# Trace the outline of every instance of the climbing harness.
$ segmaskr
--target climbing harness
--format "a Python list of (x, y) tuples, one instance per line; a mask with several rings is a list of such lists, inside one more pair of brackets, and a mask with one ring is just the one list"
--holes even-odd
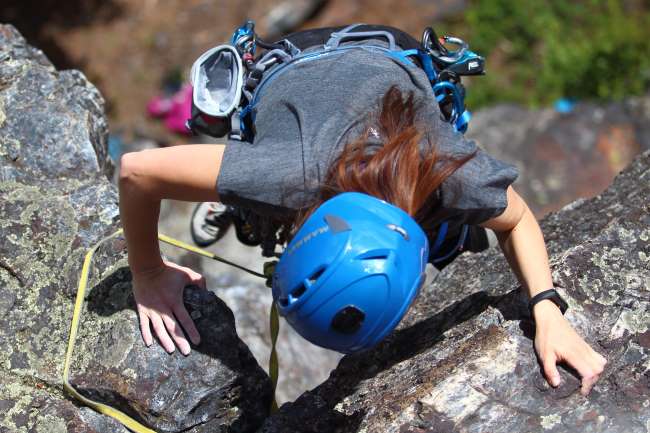
[[(461, 82), (461, 76), (483, 75), (485, 59), (469, 49), (468, 44), (460, 38), (449, 36), (438, 37), (432, 27), (425, 28), (420, 43), (395, 32), (390, 27), (355, 24), (342, 28), (317, 29), (289, 35), (276, 43), (267, 43), (256, 34), (254, 22), (249, 20), (233, 32), (229, 45), (222, 45), (211, 49), (197, 59), (192, 68), (192, 77), (195, 95), (191, 118), (186, 125), (194, 134), (199, 132), (218, 137), (228, 135), (231, 140), (252, 141), (254, 134), (254, 108), (260, 97), (261, 90), (279, 74), (294, 65), (351, 50), (361, 48), (391, 57), (407, 65), (421, 67), (427, 75), (442, 116), (458, 133), (466, 132), (471, 116), (465, 105), (465, 90)], [(233, 222), (239, 240), (248, 246), (262, 245), (262, 256), (269, 257), (277, 256), (275, 248), (282, 241), (277, 235), (280, 226), (271, 224), (251, 211), (232, 206), (223, 207), (216, 213), (202, 203), (195, 209), (190, 227), (193, 239), (201, 246), (206, 246), (218, 240)], [(437, 242), (432, 242), (431, 255), (435, 263), (440, 263), (462, 250), (468, 230), (463, 227), (456, 248), (442, 252), (444, 236)], [(378, 39), (387, 41), (387, 47), (367, 43), (367, 39)], [(443, 222), (437, 233), (448, 234), (448, 222)], [(240, 98), (236, 108), (232, 102)], [(258, 47), (265, 51), (258, 54)], [(220, 97), (226, 98), (220, 103)]]
[[(425, 28), (420, 46), (404, 49), (397, 44), (395, 35), (384, 26), (370, 26), (355, 24), (331, 32), (325, 42), (314, 45), (307, 42), (301, 44), (292, 42), (290, 36), (271, 44), (264, 42), (255, 32), (255, 24), (250, 20), (233, 32), (230, 44), (212, 48), (199, 57), (192, 66), (191, 76), (194, 89), (192, 117), (186, 125), (193, 133), (201, 132), (217, 136), (229, 135), (230, 140), (251, 141), (254, 135), (254, 107), (265, 84), (281, 71), (291, 66), (354, 49), (364, 48), (391, 57), (410, 66), (420, 66), (425, 71), (444, 118), (459, 132), (466, 132), (470, 116), (464, 105), (465, 92), (461, 82), (461, 76), (484, 74), (484, 58), (470, 50), (468, 44), (460, 38), (445, 36), (439, 39), (431, 27)], [(388, 47), (366, 43), (368, 39), (386, 39)], [(265, 52), (256, 56), (257, 47), (263, 48)], [(308, 34), (303, 39), (312, 41)], [(449, 46), (458, 47), (454, 51)]]
[[(64, 364), (63, 373), (63, 381), (64, 389), (82, 403), (98, 412), (113, 418), (135, 433), (155, 433), (155, 431), (120, 411), (110, 406), (85, 397), (76, 390), (69, 381), (69, 372), (83, 305), (93, 256), (102, 244), (123, 234), (123, 230), (121, 229), (102, 239), (87, 251), (83, 264), (77, 292)], [(266, 280), (266, 285), (270, 285), (276, 262), (267, 262), (264, 266), (264, 273), (259, 273), (229, 261), (217, 255), (162, 234), (158, 234), (158, 239), (168, 244), (229, 265)], [(279, 332), (279, 320), (276, 305), (272, 303), (270, 314), (271, 334), (271, 352), (269, 362), (269, 373), (272, 383), (273, 396), (271, 409), (272, 413), (278, 409), (275, 397), (279, 371), (278, 360), (276, 349), (276, 344)]]

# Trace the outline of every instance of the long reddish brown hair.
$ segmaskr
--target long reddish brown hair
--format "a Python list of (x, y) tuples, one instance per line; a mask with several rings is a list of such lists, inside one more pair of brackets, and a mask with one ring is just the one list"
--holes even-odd
[[(381, 199), (401, 208), (423, 225), (425, 219), (437, 205), (439, 201), (436, 193), (442, 182), (461, 166), (475, 155), (471, 154), (460, 158), (453, 158), (439, 153), (435, 145), (425, 133), (426, 129), (416, 123), (417, 106), (412, 91), (404, 98), (400, 89), (393, 85), (381, 99), (380, 110), (369, 117), (369, 123), (365, 134), (347, 144), (339, 156), (330, 166), (320, 191), (319, 199), (307, 208), (300, 212), (294, 226), (296, 230), (320, 204), (339, 193), (352, 191), (364, 193)], [(381, 141), (384, 145), (373, 144), (369, 139), (371, 135)]]

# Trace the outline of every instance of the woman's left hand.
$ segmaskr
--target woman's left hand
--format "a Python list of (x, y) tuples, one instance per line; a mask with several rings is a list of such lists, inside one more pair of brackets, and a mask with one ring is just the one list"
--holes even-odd
[(543, 365), (544, 372), (547, 380), (551, 386), (556, 387), (560, 385), (560, 375), (556, 365), (559, 362), (565, 362), (576, 370), (582, 378), (581, 395), (586, 396), (599, 378), (607, 361), (604, 357), (595, 351), (580, 337), (562, 314), (556, 305), (547, 300), (538, 303), (534, 308), (534, 314), (536, 325), (536, 332), (534, 344), (538, 355)]

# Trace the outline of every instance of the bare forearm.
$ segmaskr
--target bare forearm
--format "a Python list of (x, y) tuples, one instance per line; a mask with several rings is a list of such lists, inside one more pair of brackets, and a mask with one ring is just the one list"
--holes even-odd
[[(509, 187), (507, 191), (507, 206), (502, 214), (484, 223), (483, 226), (495, 231), (504, 254), (514, 272), (531, 297), (541, 292), (552, 288), (552, 278), (549, 266), (547, 251), (541, 230), (532, 212), (513, 188)], [(606, 360), (592, 349), (574, 330), (553, 301), (546, 299), (535, 304), (532, 312), (536, 325), (535, 348), (544, 368), (544, 372), (549, 383), (553, 386), (558, 386), (561, 380), (556, 365), (558, 361), (565, 361), (576, 369), (582, 377), (582, 395), (587, 394), (602, 372)]]
[(184, 145), (179, 146), (128, 153), (122, 156), (119, 184), (121, 218), (127, 242), (129, 262), (132, 272), (137, 273), (161, 267), (162, 263), (157, 236), (157, 228), (161, 199), (169, 199), (199, 201), (217, 201), (216, 183), (224, 150), (223, 145)]
[(121, 179), (119, 187), (120, 195), (120, 214), (127, 244), (129, 265), (133, 273), (137, 273), (159, 268), (162, 264), (157, 235), (157, 228), (160, 206), (160, 200), (153, 199), (128, 180)]
[(521, 219), (513, 229), (508, 231), (497, 232), (497, 237), (504, 254), (514, 272), (530, 297), (542, 291), (552, 288), (552, 279), (548, 261), (547, 251), (541, 230), (532, 212), (526, 207)]

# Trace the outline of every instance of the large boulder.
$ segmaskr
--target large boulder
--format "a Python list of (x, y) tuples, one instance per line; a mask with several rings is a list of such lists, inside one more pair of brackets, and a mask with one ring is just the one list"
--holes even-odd
[(650, 95), (618, 102), (603, 103), (579, 102), (569, 113), (559, 112), (551, 108), (533, 110), (514, 105), (501, 104), (478, 111), (471, 121), (467, 136), (478, 141), (489, 153), (503, 160), (511, 162), (520, 168), (520, 176), (515, 185), (536, 215), (541, 216), (556, 210), (578, 198), (591, 197), (600, 193), (610, 184), (615, 175), (628, 165), (637, 154), (650, 148)]
[[(0, 378), (0, 432), (123, 432), (127, 431), (112, 419), (82, 407), (62, 389), (62, 369), (78, 279), (85, 250), (118, 228), (117, 193), (106, 177), (113, 171), (106, 157), (106, 124), (103, 99), (96, 89), (78, 71), (57, 71), (40, 51), (30, 47), (12, 26), (0, 25), (0, 233), (0, 334), (2, 374)], [(256, 430), (268, 413), (271, 400), (271, 382), (236, 333), (233, 314), (213, 293), (188, 287), (184, 298), (204, 339), (187, 358), (179, 354), (168, 355), (157, 345), (145, 348), (139, 335), (123, 240), (118, 239), (101, 248), (93, 266), (85, 310), (72, 367), (71, 381), (81, 393), (118, 408), (159, 431), (210, 432), (214, 431), (243, 432)]]
[(494, 248), (480, 254), (462, 256), (440, 274), (434, 283), (425, 288), (396, 333), (371, 352), (345, 357), (327, 381), (298, 399), (281, 407), (280, 412), (268, 418), (260, 432), (350, 432), (354, 431), (415, 433), (434, 432), (570, 432), (647, 433), (650, 429), (650, 203), (650, 152), (646, 152), (618, 177), (610, 188), (594, 199), (578, 201), (547, 217), (541, 224), (549, 246), (554, 282), (570, 305), (566, 316), (581, 335), (609, 360), (605, 372), (588, 397), (580, 396), (580, 381), (571, 369), (561, 368), (562, 384), (556, 389), (547, 386), (533, 350), (534, 327), (526, 308), (525, 298), (501, 253)]
[[(545, 383), (532, 348), (533, 327), (517, 284), (499, 252), (491, 250), (481, 254), (462, 256), (427, 286), (395, 334), (373, 351), (346, 357), (328, 380), (266, 420), (271, 396), (270, 381), (236, 333), (232, 312), (211, 292), (188, 287), (184, 298), (204, 340), (188, 357), (167, 354), (157, 345), (145, 349), (139, 336), (123, 240), (117, 239), (98, 250), (72, 368), (71, 381), (83, 394), (112, 405), (160, 431), (206, 432), (211, 431), (327, 431), (448, 432), (457, 431), (650, 432), (650, 215), (650, 153), (645, 153), (615, 181), (611, 188), (595, 199), (578, 201), (545, 219), (543, 228), (549, 244), (554, 280), (572, 307), (566, 315), (586, 340), (610, 360), (604, 375), (587, 399), (578, 395), (579, 381), (569, 369), (562, 370), (563, 385), (554, 390)], [(80, 268), (85, 250), (118, 227), (117, 195), (107, 178), (113, 170), (105, 151), (106, 126), (101, 96), (78, 71), (56, 71), (41, 52), (29, 47), (11, 26), (0, 26), (0, 231), (0, 342), (5, 349), (0, 354), (0, 432), (127, 432), (116, 421), (81, 406), (63, 390), (61, 378), (64, 353)], [(254, 306), (249, 281), (222, 274), (219, 287), (233, 287), (232, 302)], [(309, 369), (284, 361), (281, 369), (300, 378)], [(262, 341), (262, 332), (253, 331), (250, 338)], [(294, 359), (306, 359), (301, 347)]]

